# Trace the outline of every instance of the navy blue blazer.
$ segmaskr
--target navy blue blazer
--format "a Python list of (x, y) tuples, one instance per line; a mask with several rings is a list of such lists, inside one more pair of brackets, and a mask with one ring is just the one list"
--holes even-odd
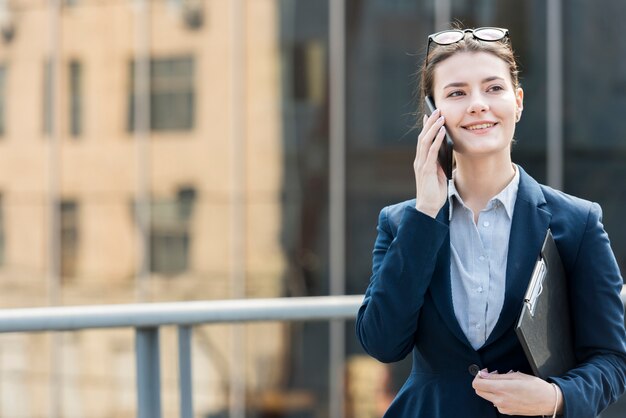
[(478, 351), (472, 348), (456, 319), (452, 302), (450, 275), (450, 253), (447, 202), (435, 219), (416, 211), (415, 199), (387, 207), (380, 212), (377, 237), (373, 253), (373, 273), (357, 317), (356, 328), (357, 336), (367, 353), (382, 362), (397, 362), (413, 352), (412, 371), (384, 417), (403, 418), (487, 418), (501, 415), (493, 405), (475, 394), (472, 381), (477, 370), (486, 368), (504, 373), (513, 370), (533, 374), (513, 330), (521, 310), (526, 288), (547, 230), (551, 229), (569, 279), (569, 293), (577, 367), (565, 374), (548, 379), (561, 387), (564, 398), (564, 417), (569, 418), (593, 418), (626, 391), (626, 335), (624, 327), (624, 310), (620, 297), (623, 281), (606, 233), (601, 222), (601, 209), (597, 204), (573, 197), (539, 184), (520, 168), (520, 183), (512, 222), (506, 276), (505, 301), (497, 324), (484, 345)]

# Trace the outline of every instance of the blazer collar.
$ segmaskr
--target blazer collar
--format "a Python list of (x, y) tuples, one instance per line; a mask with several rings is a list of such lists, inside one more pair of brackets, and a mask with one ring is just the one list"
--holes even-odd
[[(546, 202), (540, 185), (518, 165), (520, 176), (519, 187), (512, 220), (507, 263), (505, 291), (505, 299), (501, 313), (494, 329), (481, 349), (486, 347), (495, 341), (514, 325), (517, 320), (522, 307), (524, 295), (551, 219), (551, 214), (545, 209)], [(438, 258), (443, 261), (437, 264), (439, 278), (432, 281), (430, 288), (431, 294), (442, 317), (451, 331), (463, 342), (469, 347), (473, 349), (457, 321), (453, 308), (450, 275), (450, 251), (448, 238), (448, 245), (444, 245)], [(448, 225), (448, 213), (449, 205), (447, 201), (437, 216), (437, 220)]]

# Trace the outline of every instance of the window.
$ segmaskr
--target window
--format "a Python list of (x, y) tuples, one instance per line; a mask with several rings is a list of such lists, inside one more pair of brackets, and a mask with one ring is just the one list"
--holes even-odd
[(5, 107), (6, 99), (5, 101), (6, 91), (6, 66), (0, 66), (0, 136), (5, 134), (6, 127), (5, 123), (6, 123), (5, 116), (6, 110), (5, 112)]
[(189, 267), (190, 235), (190, 221), (196, 194), (195, 189), (188, 187), (180, 189), (175, 199), (156, 200), (152, 202), (151, 227), (150, 247), (151, 255), (151, 272), (172, 275), (186, 271)]
[(321, 104), (324, 98), (326, 89), (324, 48), (322, 43), (318, 41), (312, 41), (296, 44), (293, 49), (292, 61), (293, 69), (293, 76), (292, 93), (294, 101), (303, 102), (308, 102), (314, 104)]
[[(150, 126), (152, 131), (184, 131), (193, 129), (195, 105), (194, 74), (194, 61), (192, 57), (176, 57), (174, 58), (152, 59), (150, 63)], [(130, 132), (135, 128), (134, 114), (134, 67), (134, 60), (129, 67), (129, 77), (131, 81), (129, 85), (128, 128)]]
[(61, 202), (60, 210), (61, 246), (60, 256), (61, 258), (61, 278), (70, 278), (75, 277), (78, 257), (79, 239), (79, 234), (78, 205), (76, 201), (66, 200)]
[[(181, 187), (174, 198), (152, 199), (150, 203), (150, 226), (149, 230), (150, 238), (150, 272), (171, 276), (187, 271), (189, 267), (189, 254), (192, 241), (191, 230), (191, 220), (196, 197), (196, 190), (192, 187)], [(136, 217), (135, 202), (132, 206), (133, 213)]]
[(70, 90), (69, 94), (70, 98), (69, 108), (70, 124), (70, 133), (72, 137), (77, 137), (81, 135), (82, 131), (82, 66), (80, 62), (76, 61), (71, 61), (69, 65), (69, 86)]

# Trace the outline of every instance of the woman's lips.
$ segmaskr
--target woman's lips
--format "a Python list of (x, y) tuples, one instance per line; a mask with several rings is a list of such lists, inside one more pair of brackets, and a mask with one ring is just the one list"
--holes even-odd
[(484, 122), (482, 123), (478, 123), (465, 126), (463, 128), (473, 133), (481, 133), (486, 132), (498, 124), (494, 122)]

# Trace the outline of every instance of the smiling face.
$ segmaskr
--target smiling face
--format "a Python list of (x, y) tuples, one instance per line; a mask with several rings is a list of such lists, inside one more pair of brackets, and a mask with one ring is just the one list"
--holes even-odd
[(508, 66), (502, 59), (490, 53), (484, 52), (459, 52), (438, 63), (434, 71), (433, 95), (437, 107), (445, 118), (446, 128), (454, 140), (454, 148), (458, 158), (480, 158), (490, 156), (510, 158), (510, 147), (518, 118), (523, 106), (523, 89), (514, 87)]

